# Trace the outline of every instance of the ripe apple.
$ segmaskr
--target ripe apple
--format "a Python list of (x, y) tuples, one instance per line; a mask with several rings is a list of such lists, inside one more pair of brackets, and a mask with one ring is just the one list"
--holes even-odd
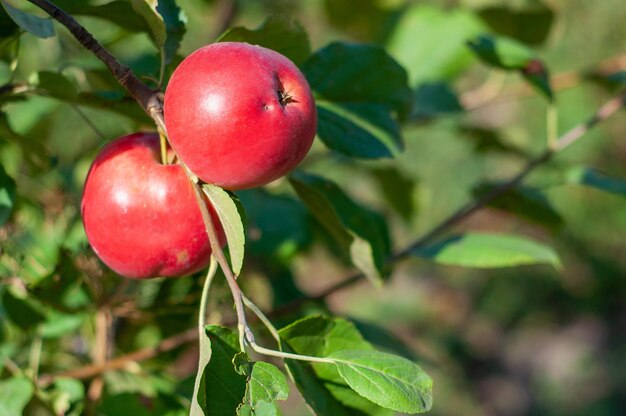
[(316, 133), (317, 117), (314, 99), (305, 77), (289, 59), (275, 51), (259, 46), (236, 42), (223, 42), (202, 47), (190, 55), (176, 68), (166, 89), (164, 101), (164, 118), (170, 141), (181, 160), (202, 180), (231, 190), (244, 189), (263, 185), (289, 172), (302, 160), (310, 148)]
[[(158, 135), (151, 133), (135, 133), (120, 138), (106, 145), (93, 162), (85, 183), (81, 207), (83, 222), (88, 240), (96, 253), (104, 263), (121, 275), (132, 278), (169, 277), (186, 275), (202, 269), (209, 261), (211, 250), (204, 224), (193, 191), (182, 167), (178, 164), (164, 165), (160, 163), (160, 145)], [(206, 202), (222, 243), (224, 236), (217, 217), (211, 206)]]

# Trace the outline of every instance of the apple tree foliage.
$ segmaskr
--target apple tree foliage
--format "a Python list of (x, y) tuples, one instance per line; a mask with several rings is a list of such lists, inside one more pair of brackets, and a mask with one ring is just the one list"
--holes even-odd
[[(368, 309), (394, 280), (397, 261), (412, 257), (418, 270), (467, 268), (516, 270), (526, 265), (560, 274), (567, 266), (553, 246), (568, 225), (546, 194), (546, 188), (575, 184), (622, 196), (626, 194), (626, 183), (594, 167), (562, 161), (533, 183), (515, 183), (499, 191), (509, 176), (497, 177), (485, 169), (481, 177), (463, 178), (467, 166), (521, 166), (556, 138), (548, 127), (548, 142), (521, 143), (503, 138), (494, 127), (466, 115), (472, 102), (456, 91), (479, 74), (509, 79), (533, 97), (536, 106), (547, 110), (550, 125), (558, 96), (547, 65), (538, 49), (552, 32), (556, 12), (540, 1), (464, 3), (453, 9), (402, 1), (324, 1), (312, 6), (288, 2), (135, 0), (53, 2), (77, 19), (152, 88), (163, 88), (183, 54), (212, 41), (239, 41), (262, 45), (284, 54), (300, 67), (314, 92), (319, 116), (317, 139), (309, 157), (287, 177), (264, 188), (229, 193), (213, 185), (203, 184), (203, 191), (216, 208), (226, 234), (229, 261), (246, 295), (267, 310), (275, 328), (253, 321), (258, 340), (284, 353), (319, 358), (323, 361), (279, 360), (241, 349), (228, 290), (219, 272), (210, 272), (209, 325), (200, 329), (199, 350), (194, 350), (194, 326), (205, 272), (179, 279), (125, 280), (103, 266), (89, 247), (80, 221), (79, 202), (86, 171), (98, 149), (107, 141), (136, 130), (154, 130), (154, 124), (94, 55), (80, 47), (66, 30), (26, 0), (1, 0), (0, 24), (0, 415), (105, 415), (290, 415), (299, 394), (309, 411), (320, 416), (412, 414), (426, 412), (446, 399), (429, 373), (441, 374), (431, 352), (416, 352), (385, 326), (351, 317), (315, 291), (332, 283), (324, 274), (355, 273), (346, 286), (365, 277), (372, 286), (359, 303)], [(459, 229), (444, 220), (465, 198), (478, 201), (495, 192), (481, 204), (517, 227), (476, 223)], [(587, 80), (614, 92), (626, 84), (625, 71), (605, 72), (590, 75)], [(435, 200), (431, 215), (422, 220), (417, 194)], [(432, 193), (423, 193), (417, 178), (428, 178), (448, 175), (452, 182), (431, 180)], [(435, 150), (460, 137), (467, 142), (449, 156)], [(420, 149), (411, 141), (421, 131), (435, 136)], [(433, 237), (421, 240), (420, 236), (442, 223), (444, 228)], [(467, 185), (461, 196), (447, 187), (453, 182)], [(226, 21), (224, 33), (214, 32)]]

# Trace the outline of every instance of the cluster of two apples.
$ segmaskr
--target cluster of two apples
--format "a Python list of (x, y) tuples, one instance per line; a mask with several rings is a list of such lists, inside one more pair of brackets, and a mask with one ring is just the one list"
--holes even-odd
[[(313, 96), (304, 76), (289, 59), (274, 51), (245, 43), (227, 42), (205, 46), (187, 57), (176, 69), (167, 87), (164, 100), (164, 118), (170, 142), (178, 157), (200, 180), (231, 190), (245, 189), (263, 185), (288, 173), (302, 160), (310, 148), (316, 132), (317, 118)], [(86, 235), (95, 252), (104, 263), (121, 275), (133, 278), (184, 276), (204, 268), (210, 259), (211, 251), (204, 223), (190, 183), (181, 165), (160, 163), (160, 139), (153, 133), (133, 133), (109, 143), (94, 160), (86, 180), (81, 207)], [(220, 222), (207, 200), (207, 206), (215, 224)], [(218, 233), (223, 244), (223, 231), (218, 226)]]

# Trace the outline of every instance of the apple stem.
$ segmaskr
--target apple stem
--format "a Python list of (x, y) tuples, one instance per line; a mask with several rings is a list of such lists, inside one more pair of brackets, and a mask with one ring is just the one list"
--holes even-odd
[(167, 139), (164, 133), (159, 129), (160, 145), (161, 157), (161, 161), (163, 165), (167, 165), (168, 163), (167, 151), (168, 146)]
[(260, 309), (259, 307), (250, 300), (243, 294), (242, 295), (243, 301), (245, 306), (249, 308), (259, 319), (263, 323), (270, 333), (274, 339), (279, 343), (280, 339), (278, 331), (268, 318)]
[(217, 263), (215, 257), (211, 255), (209, 267), (205, 281), (203, 287), (200, 303), (198, 319), (198, 328), (199, 336), (202, 337), (204, 333), (204, 329), (207, 323), (206, 316), (207, 318), (207, 309), (209, 289), (216, 272), (217, 268)]
[(226, 258), (218, 239), (217, 232), (207, 207), (200, 188), (194, 176), (184, 163), (180, 162), (184, 169), (191, 185), (203, 219), (208, 236), (212, 252), (223, 272), (225, 276), (234, 300), (238, 323), (240, 346), (242, 351), (245, 351), (245, 342), (254, 342), (254, 336), (247, 323), (242, 297), (242, 293), (236, 281), (236, 277), (229, 264)]

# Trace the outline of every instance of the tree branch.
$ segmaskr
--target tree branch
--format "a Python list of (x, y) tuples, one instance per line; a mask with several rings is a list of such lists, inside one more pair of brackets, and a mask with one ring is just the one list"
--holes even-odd
[[(103, 62), (122, 87), (134, 98), (145, 112), (153, 118), (157, 115), (162, 114), (162, 95), (160, 91), (151, 89), (138, 79), (137, 77), (129, 67), (122, 64), (79, 23), (70, 15), (48, 0), (27, 0), (31, 3), (37, 6), (46, 12), (53, 18), (66, 27), (78, 42)], [(157, 125), (160, 123), (155, 119)]]

